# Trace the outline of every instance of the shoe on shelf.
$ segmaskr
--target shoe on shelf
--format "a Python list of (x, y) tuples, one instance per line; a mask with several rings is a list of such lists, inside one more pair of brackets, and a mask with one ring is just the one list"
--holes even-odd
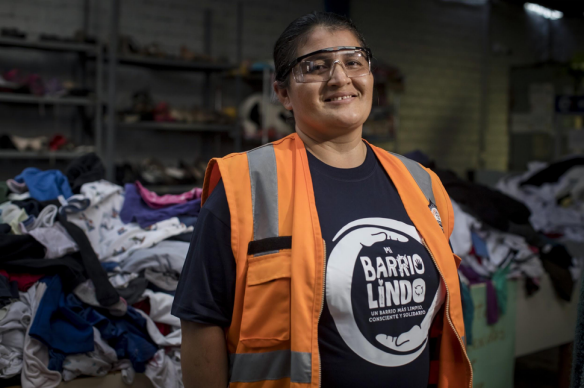
[(42, 136), (30, 138), (23, 137), (12, 135), (11, 139), (13, 143), (19, 151), (23, 152), (24, 151), (41, 151), (47, 149), (47, 136)]

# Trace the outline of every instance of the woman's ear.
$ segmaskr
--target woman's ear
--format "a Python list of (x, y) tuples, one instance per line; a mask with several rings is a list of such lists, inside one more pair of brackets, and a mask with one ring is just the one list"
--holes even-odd
[(292, 106), (289, 95), (289, 92), (287, 88), (281, 87), (278, 81), (274, 81), (273, 84), (273, 89), (280, 102), (287, 110), (292, 111)]

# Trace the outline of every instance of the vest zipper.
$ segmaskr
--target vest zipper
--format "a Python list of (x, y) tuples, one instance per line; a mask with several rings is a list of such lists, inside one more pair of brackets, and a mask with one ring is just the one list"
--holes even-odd
[(445, 285), (446, 291), (446, 317), (460, 344), (463, 350), (463, 352), (470, 368), (470, 375), (471, 373), (470, 379), (469, 388), (472, 388), (473, 374), (472, 365), (468, 356), (466, 352), (464, 344), (462, 340), (458, 334), (450, 317), (449, 312), (449, 305), (450, 295), (448, 286), (440, 269), (432, 253), (426, 243), (422, 237), (422, 242), (424, 246), (427, 250), (433, 261), (441, 277), (441, 278)]
[[(321, 300), (321, 306), (320, 311), (317, 322), (317, 333), (318, 331), (318, 325), (324, 308), (325, 286), (325, 282), (326, 260), (326, 242), (323, 238), (324, 255), (323, 260), (323, 279), (322, 283), (323, 283), (322, 289)], [(317, 339), (317, 347), (319, 359), (319, 387), (322, 387), (322, 361), (320, 355), (319, 345), (318, 342), (318, 337)]]

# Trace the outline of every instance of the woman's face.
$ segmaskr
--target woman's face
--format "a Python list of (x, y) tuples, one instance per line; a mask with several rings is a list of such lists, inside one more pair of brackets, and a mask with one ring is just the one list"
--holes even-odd
[[(351, 78), (346, 75), (344, 69), (339, 65), (335, 65), (331, 79), (327, 82), (297, 83), (291, 73), (289, 87), (284, 90), (276, 88), (280, 99), (287, 110), (293, 110), (296, 123), (299, 128), (308, 135), (317, 135), (328, 139), (347, 134), (356, 129), (360, 129), (368, 117), (372, 106), (373, 78), (372, 74)], [(351, 31), (346, 30), (334, 31), (320, 27), (311, 32), (305, 44), (298, 47), (297, 55), (301, 56), (321, 49), (342, 46), (360, 46), (360, 42)], [(340, 100), (333, 99), (348, 95), (352, 97)]]

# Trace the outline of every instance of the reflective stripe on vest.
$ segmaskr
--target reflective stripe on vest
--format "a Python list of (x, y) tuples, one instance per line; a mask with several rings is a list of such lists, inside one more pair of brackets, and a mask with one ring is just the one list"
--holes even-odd
[(267, 380), (276, 380), (289, 377), (293, 383), (311, 383), (311, 353), (295, 352), (288, 350), (279, 350), (275, 351), (262, 353), (242, 353), (230, 355), (230, 382), (253, 382)]
[[(247, 152), (250, 178), (253, 216), (254, 241), (272, 237), (279, 237), (278, 194), (278, 186), (277, 169), (274, 149), (272, 144), (266, 145)], [(257, 253), (253, 256), (265, 255), (278, 252), (276, 251)]]
[(416, 162), (404, 156), (394, 153), (390, 153), (399, 159), (406, 167), (423, 193), (427, 200), (433, 204), (436, 204), (435, 199), (432, 188), (432, 182), (430, 174)]

